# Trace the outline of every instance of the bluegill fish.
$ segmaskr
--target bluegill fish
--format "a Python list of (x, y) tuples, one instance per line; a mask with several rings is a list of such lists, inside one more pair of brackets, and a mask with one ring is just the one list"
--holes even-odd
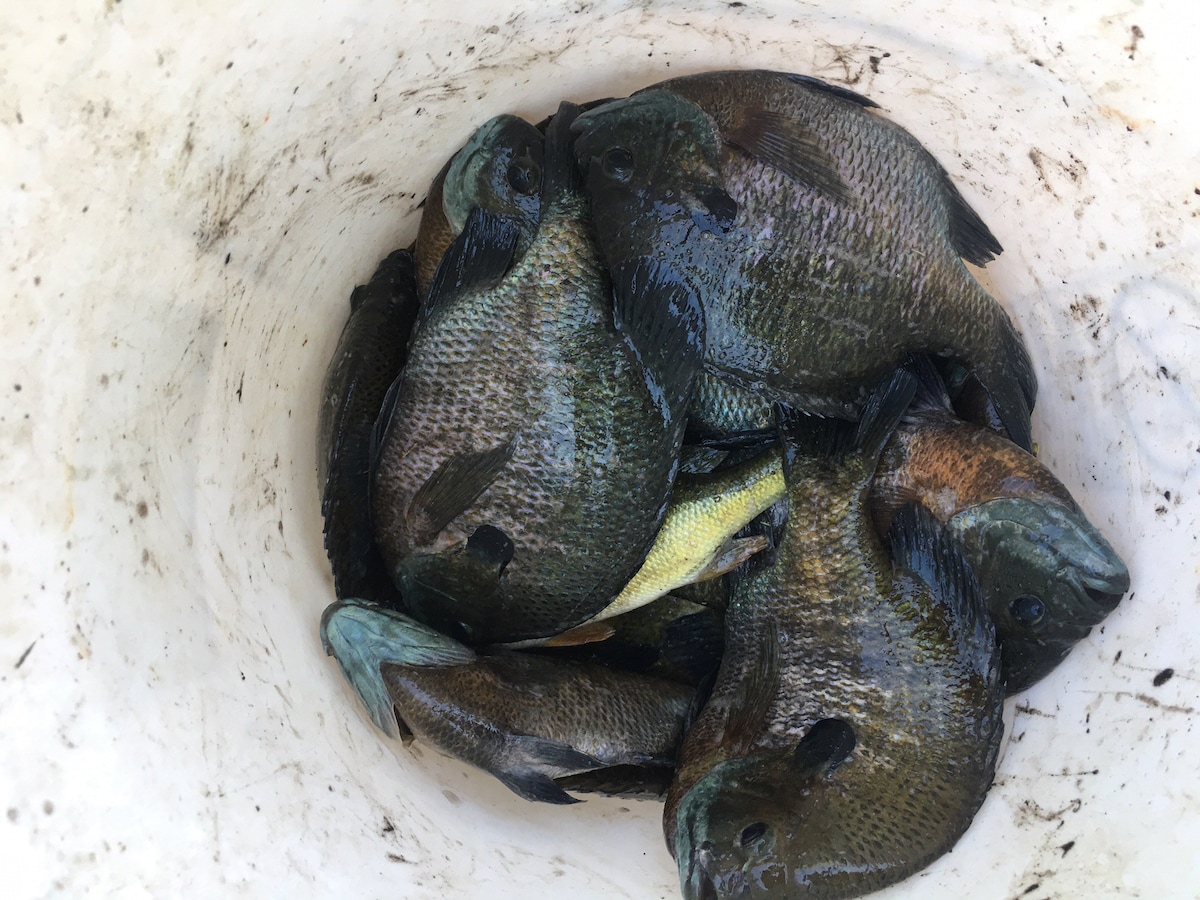
[(968, 826), (991, 783), (1002, 734), (1002, 694), (995, 637), (968, 566), (927, 510), (912, 504), (893, 523), (890, 554), (876, 536), (866, 500), (881, 441), (907, 402), (901, 382), (891, 384), (854, 452), (841, 452), (828, 426), (788, 427), (785, 468), (790, 509), (772, 564), (735, 579), (726, 619), (726, 651), (710, 698), (685, 738), (664, 813), (664, 825), (687, 900), (715, 900), (728, 897), (835, 898), (856, 896), (898, 882), (949, 849)]
[(443, 259), (409, 349), (409, 360), (379, 420), (371, 500), (377, 540), (412, 614), (448, 634), (472, 644), (504, 643), (552, 635), (578, 624), (603, 608), (636, 571), (654, 540), (671, 492), (692, 378), (700, 362), (693, 321), (699, 312), (686, 306), (634, 311), (615, 325), (610, 282), (599, 258), (585, 200), (577, 187), (568, 127), (575, 111), (567, 104), (547, 130), (539, 228), (523, 255), (515, 259), (518, 230), (510, 221), (477, 208)]
[[(422, 296), (427, 293), (439, 263), (452, 241), (462, 232), (472, 209), (481, 208), (513, 220), (525, 244), (536, 231), (540, 210), (540, 194), (544, 139), (541, 131), (521, 118), (507, 114), (493, 117), (478, 128), (459, 151), (452, 156), (434, 179), (427, 195), (414, 251), (417, 267), (417, 283)], [(518, 246), (517, 253), (523, 252), (523, 246)]]
[[(920, 395), (887, 444), (876, 470), (870, 501), (880, 538), (885, 538), (895, 513), (909, 503), (921, 502), (943, 525), (973, 567), (1000, 643), (1004, 684), (1009, 694), (1025, 690), (1047, 674), (1115, 608), (1130, 586), (1129, 571), (1119, 555), (1089, 520), (1060, 480), (1039, 460), (991, 430), (956, 418), (938, 373), (927, 365), (919, 365)], [(743, 425), (761, 430), (738, 436), (743, 441), (757, 436), (772, 414), (762, 399), (711, 378), (704, 378), (718, 432)], [(763, 472), (765, 484), (775, 484), (771, 473)]]
[(673, 762), (687, 710), (695, 692), (690, 686), (592, 665), (515, 652), (481, 655), (396, 611), (349, 600), (332, 605), (323, 616), (321, 631), (326, 651), (336, 657), (348, 681), (356, 688), (376, 725), (390, 735), (417, 739), (442, 753), (486, 770), (525, 799), (554, 803), (577, 803), (553, 779), (615, 766), (667, 770)]
[[(928, 353), (959, 360), (983, 388), (1010, 437), (1028, 450), (1036, 381), (1025, 347), (1005, 312), (968, 272), (962, 259), (983, 265), (1001, 246), (953, 185), (945, 171), (911, 135), (871, 110), (876, 104), (856, 94), (803, 76), (763, 71), (709, 73), (674, 79), (587, 112), (576, 121), (578, 158), (584, 170), (599, 239), (617, 291), (650, 305), (665, 301), (624, 272), (651, 269), (671, 290), (669, 301), (690, 292), (704, 308), (705, 371), (765, 398), (818, 414), (857, 419), (869, 388), (908, 352)], [(708, 412), (698, 403), (692, 415), (703, 422)]]
[(1008, 693), (1021, 692), (1046, 675), (1115, 608), (1131, 584), (1128, 569), (1118, 554), (1087, 518), (1064, 485), (1035, 457), (986, 429), (955, 418), (934, 374), (923, 395), (884, 450), (869, 500), (880, 535), (886, 533), (897, 510), (917, 501), (942, 522), (973, 567), (999, 638), (1004, 679)]
[(374, 424), (389, 388), (404, 364), (406, 347), (419, 307), (412, 254), (407, 250), (397, 250), (382, 262), (368, 284), (355, 287), (350, 300), (351, 310), (326, 375), (318, 428), (318, 479), (322, 489), (325, 547), (332, 567), (337, 597), (365, 597), (395, 605), (400, 601), (374, 540), (368, 501), (371, 438)]

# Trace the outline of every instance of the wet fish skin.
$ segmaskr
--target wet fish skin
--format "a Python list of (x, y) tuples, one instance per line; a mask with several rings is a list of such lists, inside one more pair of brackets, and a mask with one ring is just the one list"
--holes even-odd
[(359, 692), (378, 726), (394, 736), (397, 730), (448, 755), (488, 771), (525, 799), (554, 803), (576, 803), (552, 779), (611, 766), (666, 767), (672, 764), (694, 688), (598, 666), (514, 652), (481, 656), (399, 612), (350, 600), (332, 606), (323, 617), (322, 634), (328, 651), (337, 657), (348, 680)]
[(490, 119), (478, 128), (459, 151), (449, 159), (434, 179), (427, 195), (415, 247), (418, 286), (422, 296), (427, 293), (438, 265), (452, 241), (462, 232), (471, 209), (479, 207), (514, 220), (523, 236), (530, 238), (535, 233), (540, 212), (540, 189), (544, 139), (541, 130), (517, 116), (505, 114)]
[(355, 288), (351, 296), (351, 313), (343, 329), (324, 381), (318, 428), (318, 481), (322, 489), (325, 546), (333, 571), (336, 597), (358, 596), (398, 605), (399, 597), (375, 544), (368, 502), (371, 434), (385, 395), (404, 364), (408, 339), (416, 319), (419, 304), (411, 251), (397, 249), (382, 262), (368, 283)]
[[(390, 407), (382, 414), (380, 453), (373, 481), (372, 503), (378, 543), (413, 615), (474, 646), (554, 635), (585, 620), (609, 602), (640, 566), (664, 514), (674, 476), (690, 382), (698, 363), (698, 348), (681, 347), (678, 322), (643, 322), (644, 330), (617, 331), (609, 280), (596, 247), (585, 200), (576, 186), (565, 124), (556, 138), (553, 123), (547, 146), (539, 230), (522, 256), (516, 256), (514, 238), (504, 245), (505, 221), (478, 211), (443, 262), (410, 347), (410, 357)], [(506, 559), (491, 541), (474, 553), (466, 545), (484, 526), (503, 534), (513, 546)], [(551, 164), (550, 139), (559, 147)]]
[(685, 684), (697, 688), (717, 670), (724, 645), (724, 609), (705, 606), (670, 594), (647, 605), (608, 620), (613, 634), (603, 640), (576, 645), (539, 648), (532, 651), (545, 654), (553, 658), (563, 658), (604, 665), (618, 670), (648, 675)]
[(1029, 418), (1037, 383), (1027, 353), (1008, 316), (967, 271), (961, 257), (982, 264), (1001, 248), (954, 187), (942, 167), (905, 131), (869, 110), (870, 101), (816, 80), (772, 71), (713, 72), (671, 80), (586, 113), (576, 124), (577, 144), (606, 261), (614, 270), (628, 257), (649, 258), (670, 269), (699, 295), (705, 312), (705, 371), (767, 398), (820, 414), (856, 419), (870, 386), (909, 351), (953, 357), (965, 363), (984, 385), (1012, 439), (1029, 448)]
[(1023, 691), (1046, 675), (1116, 607), (1130, 585), (1129, 571), (1119, 555), (1086, 517), (1065, 486), (1035, 457), (985, 428), (956, 419), (944, 394), (934, 385), (921, 405), (914, 408), (884, 449), (869, 500), (879, 534), (885, 535), (896, 512), (908, 503), (919, 502), (942, 522), (973, 566), (1000, 642), (1004, 680), (1009, 694)]
[(710, 699), (686, 737), (664, 812), (664, 826), (687, 900), (714, 900), (727, 897), (828, 898), (857, 896), (897, 882), (950, 848), (969, 824), (991, 783), (1002, 734), (1002, 692), (994, 633), (967, 565), (927, 512), (913, 505), (894, 526), (892, 557), (877, 538), (866, 500), (879, 446), (831, 459), (827, 448), (793, 430), (786, 463), (790, 512), (772, 565), (735, 580), (726, 620), (726, 650)]

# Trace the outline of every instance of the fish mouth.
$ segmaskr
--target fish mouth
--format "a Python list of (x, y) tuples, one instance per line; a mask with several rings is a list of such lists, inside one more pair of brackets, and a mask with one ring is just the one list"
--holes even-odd
[(705, 841), (693, 849), (689, 857), (687, 879), (682, 886), (686, 900), (717, 900), (721, 895), (717, 877), (711, 870), (714, 861), (712, 852), (713, 846), (711, 841)]
[(1128, 591), (1131, 583), (1128, 571), (1122, 566), (1121, 570), (1116, 570), (1107, 576), (1091, 575), (1084, 575), (1079, 578), (1079, 589), (1106, 615), (1114, 610)]

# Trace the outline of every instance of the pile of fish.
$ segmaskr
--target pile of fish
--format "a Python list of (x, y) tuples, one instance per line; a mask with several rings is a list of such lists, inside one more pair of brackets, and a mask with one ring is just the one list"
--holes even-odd
[(568, 791), (665, 798), (664, 829), (686, 897), (854, 897), (902, 880), (948, 850), (966, 829), (990, 787), (1003, 734), (1002, 701), (1048, 674), (1129, 589), (1127, 567), (1033, 452), (1029, 421), (1037, 388), (1030, 359), (1008, 316), (963, 264), (985, 265), (1002, 248), (930, 153), (862, 96), (805, 76), (743, 70), (672, 79), (623, 99), (562, 106), (538, 127), (506, 114), (483, 124), (431, 185), (415, 247), (393, 253), (351, 298), (351, 313), (327, 376), (319, 437), (326, 539), (338, 600), (324, 613), (320, 635), (379, 728), (478, 766), (530, 801), (578, 802)]

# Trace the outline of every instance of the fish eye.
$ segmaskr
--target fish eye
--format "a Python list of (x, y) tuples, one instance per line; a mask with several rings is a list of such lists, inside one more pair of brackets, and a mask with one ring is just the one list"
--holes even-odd
[(766, 831), (766, 824), (762, 822), (756, 822), (744, 828), (740, 836), (740, 843), (743, 848), (747, 848), (762, 837)]
[(605, 153), (601, 163), (603, 172), (610, 178), (620, 181), (628, 181), (631, 176), (634, 162), (632, 154), (626, 149), (619, 147), (615, 147), (610, 149)]
[(512, 162), (507, 169), (507, 179), (511, 187), (522, 195), (531, 195), (537, 190), (540, 180), (540, 170), (536, 163), (525, 160)]
[(1041, 622), (1046, 613), (1046, 607), (1043, 601), (1036, 596), (1027, 594), (1018, 597), (1013, 601), (1010, 608), (1013, 616), (1021, 625), (1032, 626)]

